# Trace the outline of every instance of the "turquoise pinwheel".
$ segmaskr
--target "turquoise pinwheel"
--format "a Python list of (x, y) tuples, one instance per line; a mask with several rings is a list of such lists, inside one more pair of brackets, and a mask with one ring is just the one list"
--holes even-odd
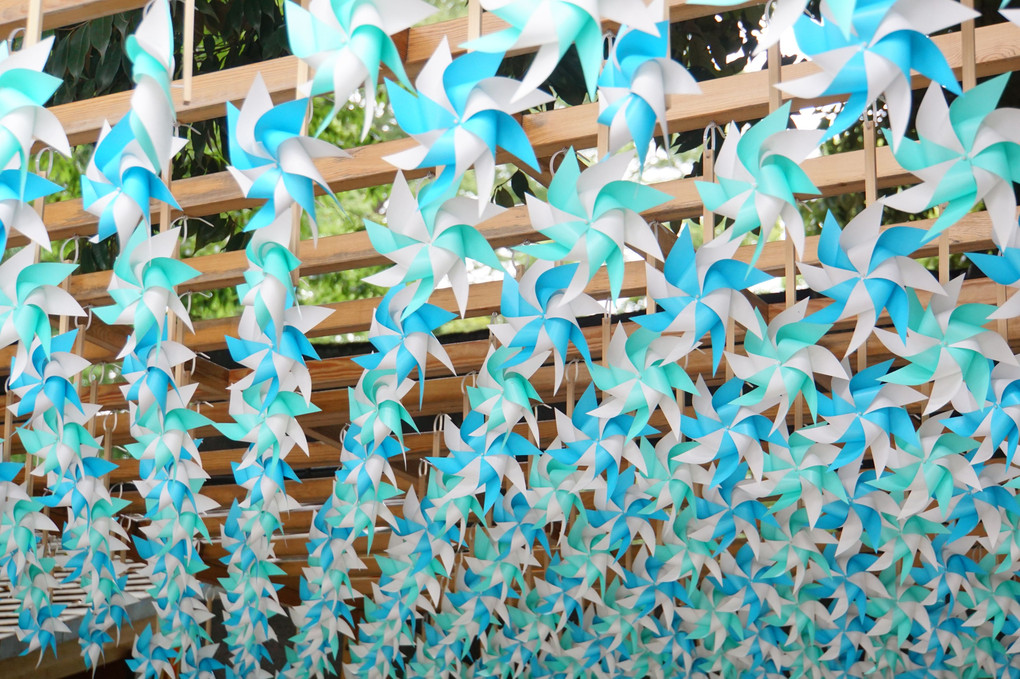
[(900, 336), (904, 339), (909, 319), (908, 289), (922, 290), (934, 294), (942, 294), (943, 290), (931, 273), (910, 256), (925, 240), (925, 231), (912, 227), (900, 226), (881, 229), (882, 204), (876, 203), (858, 214), (841, 231), (832, 214), (827, 214), (818, 243), (818, 256), (822, 267), (799, 263), (800, 272), (810, 287), (833, 300), (832, 304), (810, 317), (813, 322), (834, 323), (855, 317), (855, 330), (847, 346), (846, 355), (856, 351), (870, 336), (881, 313), (886, 310)]
[(385, 287), (392, 287), (402, 283), (410, 286), (416, 283), (414, 295), (403, 307), (403, 316), (411, 315), (426, 302), (439, 285), (448, 281), (454, 294), (461, 316), (465, 316), (469, 290), (468, 259), (484, 264), (495, 270), (502, 270), (503, 266), (486, 240), (477, 230), (477, 224), (501, 213), (503, 209), (487, 201), (460, 196), (441, 201), (435, 200), (420, 209), (402, 173), (398, 172), (386, 209), (388, 228), (366, 220), (366, 229), (374, 248), (395, 263), (389, 269), (365, 278), (365, 282)]
[(366, 370), (356, 386), (348, 389), (350, 404), (351, 423), (359, 428), (359, 432), (354, 434), (369, 454), (377, 454), (377, 448), (383, 453), (389, 448), (385, 441), (391, 441), (393, 437), (402, 444), (403, 438), (404, 422), (413, 429), (417, 429), (413, 420), (401, 401), (414, 385), (413, 381), (408, 379), (399, 380), (395, 369), (377, 368)]
[(756, 261), (771, 231), (781, 218), (798, 252), (802, 252), (805, 237), (803, 219), (797, 207), (796, 194), (818, 195), (818, 191), (800, 165), (820, 144), (824, 131), (787, 129), (791, 105), (789, 102), (754, 125), (741, 131), (734, 123), (730, 125), (715, 166), (716, 183), (697, 182), (697, 189), (707, 208), (733, 221), (728, 230), (731, 238), (739, 238), (756, 229), (761, 229), (757, 248), (752, 261)]
[(484, 0), (481, 6), (506, 22), (510, 27), (466, 43), (465, 47), (499, 55), (511, 49), (537, 47), (537, 53), (514, 96), (514, 101), (524, 98), (540, 86), (551, 74), (572, 45), (576, 47), (590, 99), (595, 100), (595, 86), (603, 60), (603, 19), (629, 25), (646, 33), (658, 35), (657, 23), (662, 17), (662, 3), (658, 0), (647, 4), (636, 5), (618, 0)]
[(657, 36), (623, 25), (618, 33), (608, 60), (598, 80), (600, 112), (598, 123), (609, 126), (609, 149), (615, 152), (633, 140), (642, 167), (657, 125), (665, 138), (668, 131), (666, 116), (667, 95), (699, 94), (700, 90), (695, 80), (683, 66), (671, 58), (668, 22), (659, 22)]
[(841, 26), (824, 17), (820, 24), (804, 14), (794, 26), (798, 47), (822, 69), (821, 73), (781, 83), (778, 87), (791, 96), (808, 99), (826, 96), (849, 95), (848, 100), (825, 134), (825, 139), (830, 139), (852, 126), (879, 97), (883, 95), (889, 112), (892, 147), (897, 148), (906, 129), (911, 110), (911, 72), (915, 70), (956, 94), (960, 93), (960, 87), (945, 58), (928, 35), (945, 29), (978, 15), (975, 11), (951, 0), (931, 0), (927, 2), (912, 0), (877, 0), (873, 2), (855, 3), (849, 23)]
[(562, 383), (571, 343), (587, 365), (592, 362), (587, 342), (578, 321), (578, 317), (602, 315), (605, 308), (584, 292), (569, 300), (565, 292), (575, 275), (579, 265), (575, 263), (557, 266), (539, 260), (526, 269), (519, 282), (508, 276), (504, 276), (500, 310), (507, 323), (490, 326), (491, 333), (506, 347), (522, 349), (514, 357), (510, 358), (507, 365), (512, 366), (533, 357), (547, 355), (551, 350), (554, 361), (554, 377), (555, 391)]
[(44, 354), (50, 355), (52, 332), (50, 322), (50, 315), (83, 316), (84, 311), (68, 292), (58, 285), (76, 269), (75, 265), (55, 262), (45, 262), (33, 263), (34, 255), (33, 248), (23, 248), (6, 260), (0, 267), (0, 346), (8, 346), (18, 341), (27, 349), (33, 345), (33, 340), (37, 337)]
[(802, 393), (812, 418), (817, 419), (818, 403), (817, 375), (848, 378), (845, 367), (818, 341), (830, 330), (831, 324), (810, 322), (804, 318), (807, 306), (806, 300), (779, 314), (767, 326), (756, 309), (759, 320), (759, 330), (757, 334), (749, 332), (745, 335), (744, 348), (746, 355), (727, 353), (727, 359), (736, 376), (748, 382), (753, 388), (734, 402), (756, 408), (780, 407), (774, 419), (777, 427), (783, 422), (796, 396)]
[(432, 202), (446, 197), (448, 191), (455, 190), (464, 174), (470, 168), (475, 168), (480, 210), (484, 208), (493, 189), (497, 147), (502, 148), (531, 168), (538, 169), (538, 161), (527, 137), (514, 114), (550, 101), (552, 97), (542, 92), (534, 92), (516, 101), (511, 99), (517, 81), (495, 75), (504, 55), (478, 52), (463, 55), (454, 60), (445, 37), (416, 79), (417, 94), (412, 94), (388, 80), (387, 89), (397, 121), (401, 128), (418, 142), (418, 146), (386, 157), (388, 161), (403, 170), (434, 167), (443, 167), (425, 195), (419, 194), (418, 201), (423, 210)]
[(136, 344), (153, 332), (157, 339), (162, 335), (168, 310), (173, 312), (187, 327), (191, 328), (189, 314), (175, 291), (177, 286), (197, 276), (198, 271), (174, 256), (180, 230), (174, 229), (151, 236), (143, 229), (136, 229), (129, 239), (125, 249), (114, 263), (110, 292), (115, 304), (94, 309), (96, 316), (109, 325), (131, 323), (134, 330), (124, 351), (131, 352)]
[(651, 187), (624, 179), (632, 153), (618, 154), (581, 171), (575, 152), (571, 148), (558, 168), (550, 184), (546, 203), (527, 195), (528, 210), (533, 227), (550, 241), (517, 248), (527, 254), (549, 261), (571, 260), (581, 262), (565, 294), (568, 299), (576, 298), (604, 264), (607, 269), (612, 296), (618, 299), (623, 284), (625, 253), (632, 248), (661, 261), (662, 256), (655, 233), (640, 213), (670, 200), (668, 195)]
[(366, 138), (376, 114), (375, 91), (380, 69), (384, 65), (407, 89), (411, 88), (402, 64), (400, 53), (391, 36), (415, 25), (435, 12), (436, 8), (420, 0), (315, 0), (305, 8), (294, 2), (284, 2), (284, 10), (290, 51), (310, 65), (314, 72), (312, 81), (302, 86), (306, 93), (315, 96), (330, 93), (333, 99), (332, 108), (315, 132), (316, 137), (326, 128), (359, 88), (363, 90), (365, 118), (361, 138)]
[(934, 412), (950, 401), (959, 412), (973, 410), (977, 398), (983, 404), (989, 389), (994, 361), (1016, 366), (1017, 361), (1002, 336), (984, 327), (994, 307), (990, 305), (972, 303), (957, 305), (963, 282), (962, 275), (948, 284), (944, 295), (933, 295), (927, 308), (922, 308), (915, 293), (909, 292), (911, 305), (910, 324), (904, 341), (895, 334), (876, 328), (877, 337), (895, 354), (907, 358), (907, 365), (881, 378), (885, 382), (914, 386), (931, 382), (931, 388), (925, 414)]
[(308, 108), (308, 100), (300, 99), (274, 106), (261, 74), (257, 74), (240, 110), (232, 104), (227, 103), (227, 117), (230, 163), (228, 169), (247, 198), (265, 201), (245, 227), (250, 231), (267, 226), (282, 216), (296, 203), (308, 214), (316, 235), (314, 190), (317, 185), (328, 195), (333, 195), (313, 161), (318, 158), (344, 158), (350, 155), (329, 142), (302, 135), (302, 131)]
[(947, 203), (928, 233), (926, 240), (931, 240), (983, 201), (990, 217), (996, 242), (1002, 248), (1016, 245), (1017, 237), (1015, 183), (1020, 183), (1020, 108), (996, 108), (1010, 75), (1004, 74), (970, 89), (947, 106), (943, 92), (933, 84), (929, 89), (917, 114), (918, 142), (910, 141), (893, 150), (898, 163), (921, 179), (923, 183), (883, 199), (890, 207), (916, 213)]
[(659, 333), (681, 332), (683, 340), (676, 349), (677, 358), (690, 352), (707, 333), (710, 337), (713, 361), (713, 373), (717, 372), (724, 353), (728, 321), (732, 319), (744, 328), (757, 330), (757, 322), (751, 303), (741, 291), (769, 280), (770, 276), (733, 257), (740, 243), (736, 240), (715, 239), (694, 250), (690, 227), (685, 226), (679, 233), (661, 271), (648, 265), (646, 272), (649, 294), (662, 310), (650, 315), (637, 316), (633, 319), (644, 328)]
[(681, 411), (678, 404), (676, 392), (696, 393), (695, 385), (682, 367), (668, 358), (671, 340), (639, 327), (628, 337), (621, 324), (614, 333), (607, 351), (609, 363), (605, 366), (594, 364), (589, 367), (595, 385), (607, 393), (604, 402), (592, 413), (598, 417), (610, 418), (625, 413), (633, 413), (635, 418), (630, 430), (630, 436), (635, 435), (645, 427), (656, 410), (660, 410), (674, 433), (679, 433), (681, 424)]
[(54, 42), (52, 36), (12, 53), (8, 42), (0, 45), (0, 90), (3, 103), (0, 107), (0, 167), (9, 168), (16, 157), (13, 167), (19, 167), (23, 175), (28, 173), (28, 157), (31, 152), (33, 143), (37, 140), (65, 155), (70, 155), (70, 149), (60, 122), (54, 113), (44, 108), (46, 103), (61, 84), (60, 79), (43, 72)]
[(45, 224), (31, 202), (52, 194), (60, 190), (58, 185), (34, 174), (25, 174), (16, 169), (0, 170), (0, 246), (6, 250), (7, 240), (12, 231), (17, 231), (30, 239), (33, 243), (48, 249), (50, 244)]
[[(485, 431), (509, 431), (522, 420), (526, 421), (534, 436), (538, 437), (538, 426), (534, 406), (543, 400), (528, 379), (545, 360), (541, 355), (509, 365), (520, 350), (500, 346), (490, 348), (478, 377), (476, 385), (466, 387), (471, 407), (485, 415), (485, 420), (478, 425)], [(474, 430), (467, 434), (476, 434)]]
[(165, 175), (173, 156), (180, 147), (174, 137), (174, 128), (176, 124), (176, 113), (171, 91), (171, 83), (174, 71), (173, 43), (173, 30), (169, 0), (157, 0), (146, 7), (142, 20), (132, 35), (127, 37), (125, 49), (132, 64), (132, 79), (135, 84), (131, 99), (132, 109), (128, 116), (133, 136), (152, 167)]

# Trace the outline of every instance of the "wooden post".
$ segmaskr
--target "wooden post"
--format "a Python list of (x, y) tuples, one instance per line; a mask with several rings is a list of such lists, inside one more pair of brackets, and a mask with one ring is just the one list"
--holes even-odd
[(182, 80), (183, 90), (182, 99), (184, 104), (189, 106), (193, 97), (193, 88), (195, 13), (195, 0), (184, 0), (182, 62)]
[[(768, 48), (767, 59), (769, 90), (768, 96), (770, 113), (774, 112), (780, 108), (782, 103), (782, 95), (777, 86), (782, 81), (781, 62), (781, 54), (777, 43)], [(793, 239), (787, 229), (784, 247), (785, 308), (789, 309), (796, 304), (796, 253)], [(793, 403), (794, 424), (795, 430), (803, 427), (803, 403), (799, 395)], [(762, 238), (767, 238), (766, 225), (762, 225)]]
[(479, 0), (468, 0), (467, 32), (468, 42), (481, 37), (482, 31), (482, 16), (483, 12)]
[[(877, 200), (877, 159), (876, 132), (873, 112), (870, 108), (865, 113), (863, 125), (863, 144), (865, 168), (865, 200), (866, 206), (873, 205)], [(857, 349), (857, 372), (863, 371), (867, 367), (868, 359), (867, 340)]]
[(42, 0), (28, 0), (28, 11), (26, 17), (26, 21), (25, 32), (22, 45), (23, 48), (31, 46), (37, 43), (41, 40), (42, 30)]

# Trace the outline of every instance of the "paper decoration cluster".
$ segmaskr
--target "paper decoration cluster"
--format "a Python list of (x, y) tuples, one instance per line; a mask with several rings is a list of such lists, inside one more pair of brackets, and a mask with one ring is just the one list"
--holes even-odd
[[(705, 208), (725, 220), (721, 236), (688, 221), (669, 229), (648, 217), (675, 197), (640, 180), (669, 128), (669, 106), (700, 95), (699, 85), (675, 59), (661, 3), (557, 0), (482, 0), (507, 26), (471, 41), (456, 59), (445, 38), (411, 84), (392, 37), (433, 11), (419, 0), (318, 0), (284, 9), (292, 51), (313, 69), (302, 95), (334, 98), (322, 127), (308, 135), (309, 98), (275, 104), (259, 76), (241, 106), (227, 108), (229, 172), (256, 207), (249, 218), (240, 325), (226, 346), (246, 375), (230, 387), (229, 422), (212, 422), (197, 409), (184, 366), (198, 359), (181, 338), (191, 320), (176, 288), (198, 274), (178, 257), (183, 227), (170, 224), (172, 159), (185, 143), (175, 133), (171, 7), (155, 0), (127, 45), (134, 83), (129, 114), (101, 134), (82, 184), (85, 207), (98, 217), (98, 239), (118, 237), (108, 306), (93, 310), (99, 322), (129, 326), (121, 370), (146, 521), (133, 543), (145, 564), (160, 622), (137, 635), (130, 665), (139, 676), (309, 677), (332, 673), (346, 644), (349, 676), (632, 677), (1020, 676), (1020, 509), (1014, 460), (1020, 437), (1020, 363), (995, 323), (1020, 316), (1017, 294), (998, 307), (973, 301), (964, 277), (939, 280), (916, 259), (928, 245), (982, 203), (996, 250), (968, 256), (997, 285), (1020, 289), (1020, 244), (1014, 184), (1020, 183), (1020, 111), (999, 105), (1010, 76), (998, 76), (964, 92), (931, 35), (975, 16), (955, 0), (824, 0), (816, 21), (803, 0), (776, 1), (761, 44), (790, 35), (818, 72), (780, 85), (788, 95), (846, 100), (826, 131), (791, 128), (789, 103), (751, 125), (729, 125), (711, 176), (695, 185)], [(125, 619), (125, 531), (104, 478), (116, 466), (93, 431), (99, 406), (81, 402), (76, 378), (87, 368), (74, 330), (53, 334), (51, 322), (85, 314), (59, 285), (75, 266), (38, 260), (50, 241), (31, 202), (60, 188), (28, 169), (33, 143), (70, 152), (57, 122), (43, 107), (59, 83), (42, 72), (50, 41), (12, 54), (0, 48), (0, 223), (30, 242), (0, 265), (0, 347), (15, 347), (9, 383), (27, 463), (0, 463), (0, 568), (19, 604), (19, 634), (28, 652), (55, 647), (62, 624), (46, 541), (61, 535), (62, 563), (87, 593), (79, 640), (91, 667)], [(309, 447), (299, 418), (314, 412), (309, 334), (330, 310), (299, 304), (301, 219), (316, 233), (315, 191), (337, 200), (315, 162), (358, 162), (319, 136), (348, 102), (361, 102), (370, 132), (382, 67), (387, 99), (413, 146), (388, 158), (395, 171), (384, 224), (366, 223), (368, 239), (391, 264), (368, 281), (389, 289), (375, 307), (360, 379), (348, 391), (349, 410), (332, 491), (310, 522), (300, 604), (285, 610), (277, 591), (276, 541), (297, 502), (287, 491), (298, 479), (287, 458)], [(803, 166), (821, 145), (884, 105), (893, 158), (918, 181), (840, 223), (805, 224), (800, 201), (820, 194)], [(608, 141), (599, 158), (568, 148), (556, 168), (542, 167), (517, 114), (555, 99), (539, 88), (573, 46)], [(472, 272), (479, 268), (500, 280), (499, 308), (479, 370), (464, 382), (465, 412), (439, 415), (424, 437), (414, 416), (435, 387), (427, 378), (458, 373), (438, 334), (449, 321), (472, 314)], [(505, 211), (490, 201), (500, 164), (509, 159), (548, 182), (522, 198), (535, 241), (517, 244), (511, 261), (489, 246), (486, 223)], [(247, 449), (231, 470), (244, 495), (229, 506), (220, 536), (211, 536), (202, 517), (212, 509), (194, 430), (211, 424)], [(760, 263), (777, 224), (792, 242), (809, 297), (771, 313), (754, 291), (774, 279)], [(220, 583), (229, 663), (216, 662), (197, 541), (218, 539), (226, 551)], [(282, 668), (269, 665), (274, 616), (287, 615), (297, 628)], [(414, 483), (399, 483), (395, 460), (410, 456), (410, 437), (433, 439)], [(605, 301), (642, 295), (648, 311), (611, 324)], [(522, 81), (498, 75), (508, 49), (536, 52)], [(888, 227), (887, 207), (918, 214), (941, 205), (937, 219)], [(911, 116), (914, 71), (932, 82)], [(368, 554), (380, 576), (367, 589), (356, 582)], [(47, 517), (46, 506), (69, 509), (62, 529)], [(621, 24), (605, 52), (603, 22)], [(46, 493), (30, 495), (26, 476), (42, 479)], [(164, 204), (154, 225), (151, 200)]]

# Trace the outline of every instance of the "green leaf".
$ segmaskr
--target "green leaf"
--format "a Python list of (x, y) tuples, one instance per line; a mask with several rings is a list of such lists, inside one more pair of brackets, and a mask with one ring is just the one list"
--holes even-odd
[(89, 36), (92, 47), (96, 49), (100, 54), (104, 54), (111, 41), (113, 25), (113, 16), (109, 16), (96, 19), (89, 22)]
[(531, 193), (527, 175), (522, 170), (517, 170), (512, 176), (510, 180), (510, 185), (519, 202), (523, 202), (526, 194)]
[(86, 58), (90, 47), (88, 40), (88, 30), (86, 24), (75, 29), (67, 39), (68, 43), (67, 50), (67, 67), (69, 72), (74, 79), (80, 79), (84, 71)]

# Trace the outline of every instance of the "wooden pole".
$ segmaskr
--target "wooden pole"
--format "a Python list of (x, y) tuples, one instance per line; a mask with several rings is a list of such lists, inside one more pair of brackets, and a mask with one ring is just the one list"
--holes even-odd
[[(863, 127), (863, 143), (865, 170), (865, 201), (867, 207), (877, 202), (877, 155), (875, 123), (873, 113), (866, 112)], [(857, 349), (857, 372), (863, 371), (868, 365), (867, 340)]]
[(37, 43), (41, 40), (42, 30), (42, 0), (28, 0), (28, 11), (26, 17), (26, 21), (25, 32), (22, 44), (23, 48), (31, 46)]
[(194, 41), (195, 37), (195, 0), (184, 0), (182, 62), (182, 83), (183, 89), (182, 100), (185, 105), (189, 105), (193, 98)]

